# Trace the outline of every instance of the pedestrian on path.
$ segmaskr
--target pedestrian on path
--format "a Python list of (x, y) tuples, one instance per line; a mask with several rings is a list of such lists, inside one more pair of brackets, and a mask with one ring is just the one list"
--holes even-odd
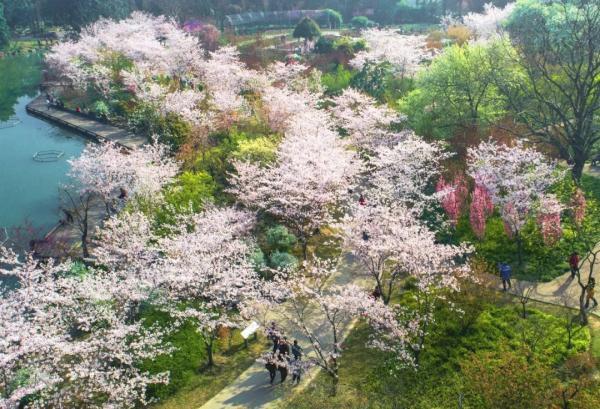
[(293, 343), (291, 350), (294, 360), (299, 361), (301, 360), (303, 354), (303, 350), (301, 346), (299, 345), (297, 340), (294, 340)]
[(570, 269), (571, 273), (571, 278), (573, 279), (575, 278), (577, 273), (579, 273), (579, 256), (577, 252), (573, 252), (570, 257), (569, 260)]
[(502, 262), (501, 264), (500, 262), (500, 273), (502, 281), (503, 289), (506, 293), (507, 289), (508, 289), (512, 288), (510, 279), (511, 279), (512, 270), (511, 266), (507, 263), (506, 262)]
[(592, 300), (594, 304), (593, 308), (595, 308), (598, 304), (598, 303), (594, 296), (595, 290), (595, 280), (592, 276), (589, 281), (586, 289), (587, 293), (585, 308), (589, 308), (589, 304), (590, 300)]
[(301, 380), (301, 377), (303, 369), (302, 363), (299, 359), (295, 359), (291, 364), (292, 380), (292, 384), (295, 385), (299, 384)]
[(286, 337), (284, 337), (279, 339), (279, 343), (277, 349), (278, 354), (279, 354), (282, 359), (288, 360), (290, 355), (290, 347)]
[(271, 352), (265, 359), (266, 360), (265, 364), (265, 368), (268, 370), (270, 379), (270, 384), (272, 385), (275, 379), (277, 371), (277, 365), (276, 365), (274, 356)]
[(288, 362), (284, 362), (279, 365), (279, 370), (281, 378), (280, 383), (283, 383), (286, 379), (288, 375)]
[(279, 343), (280, 337), (280, 333), (276, 326), (276, 322), (272, 322), (270, 327), (267, 330), (267, 338), (271, 340), (273, 342), (273, 346), (272, 351), (274, 353), (277, 351)]

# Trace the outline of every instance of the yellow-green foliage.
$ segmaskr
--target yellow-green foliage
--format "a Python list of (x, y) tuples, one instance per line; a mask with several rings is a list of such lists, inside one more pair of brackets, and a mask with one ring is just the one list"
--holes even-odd
[(268, 137), (257, 137), (259, 138), (244, 140), (240, 140), (237, 147), (237, 150), (232, 153), (232, 158), (245, 161), (256, 162), (263, 164), (271, 162), (275, 160), (277, 147), (274, 141)]

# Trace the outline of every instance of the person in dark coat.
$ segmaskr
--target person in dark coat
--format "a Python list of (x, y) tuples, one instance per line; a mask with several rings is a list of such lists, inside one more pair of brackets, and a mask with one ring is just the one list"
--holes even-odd
[(502, 281), (503, 287), (503, 291), (507, 291), (507, 286), (509, 290), (511, 287), (511, 283), (510, 278), (511, 280), (512, 269), (508, 263), (501, 263), (500, 266), (500, 273)]
[(291, 350), (293, 356), (295, 360), (301, 360), (303, 353), (302, 347), (299, 345), (297, 340), (294, 340)]
[(272, 385), (275, 379), (277, 371), (277, 366), (272, 355), (266, 360), (265, 367), (268, 370), (270, 379), (270, 384)]
[(282, 359), (289, 359), (290, 353), (290, 347), (286, 337), (280, 338), (277, 350), (278, 350), (278, 353)]
[(577, 273), (579, 272), (579, 256), (577, 252), (573, 252), (570, 257), (569, 259), (569, 263), (571, 274), (571, 278), (575, 278)]

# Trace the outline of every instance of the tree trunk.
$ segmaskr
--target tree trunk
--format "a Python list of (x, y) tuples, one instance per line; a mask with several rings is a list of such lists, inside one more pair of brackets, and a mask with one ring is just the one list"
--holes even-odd
[(518, 262), (518, 271), (522, 272), (523, 266), (523, 244), (522, 239), (519, 232), (516, 233), (516, 238)]
[(207, 351), (207, 365), (208, 367), (212, 367), (214, 366), (213, 349), (213, 343), (211, 339), (209, 342), (205, 342)]
[[(81, 238), (82, 248), (83, 257), (86, 258), (90, 257), (89, 256), (88, 241), (88, 225), (87, 214), (86, 214), (85, 218), (83, 222), (83, 226)], [(87, 213), (87, 210), (85, 210), (86, 212)]]
[(582, 288), (579, 300), (580, 306), (580, 313), (579, 311), (581, 325), (587, 325), (588, 323), (588, 315), (587, 311), (585, 307), (585, 301), (586, 287), (582, 285)]
[(573, 179), (576, 184), (576, 185), (580, 186), (581, 178), (583, 173), (583, 169), (585, 164), (585, 157), (579, 155), (575, 155), (574, 161), (572, 169), (572, 175)]
[(337, 371), (336, 370), (333, 374), (332, 372), (332, 381), (331, 396), (336, 396), (339, 382), (339, 377), (337, 373)]

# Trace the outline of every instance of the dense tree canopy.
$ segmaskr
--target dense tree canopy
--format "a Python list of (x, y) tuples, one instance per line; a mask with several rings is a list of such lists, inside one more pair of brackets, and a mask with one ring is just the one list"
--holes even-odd
[(563, 0), (550, 3), (535, 0), (525, 0), (517, 3), (515, 10), (506, 24), (516, 51), (508, 52), (517, 68), (523, 72), (523, 80), (514, 82), (500, 74), (496, 75), (496, 82), (515, 116), (529, 128), (531, 134), (556, 148), (562, 157), (574, 164), (573, 174), (576, 180), (580, 180), (584, 163), (591, 155), (595, 144), (600, 140), (598, 121), (600, 112), (600, 7), (597, 1)]

